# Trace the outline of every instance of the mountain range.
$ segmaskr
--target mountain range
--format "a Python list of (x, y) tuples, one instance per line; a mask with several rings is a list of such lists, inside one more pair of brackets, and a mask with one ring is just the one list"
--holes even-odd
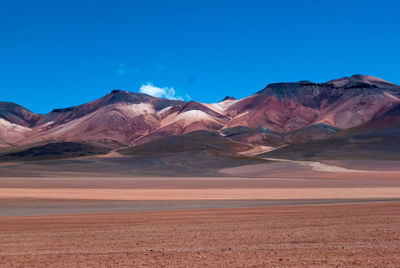
[(328, 157), (368, 157), (369, 152), (380, 153), (383, 158), (400, 158), (400, 86), (372, 76), (356, 75), (321, 83), (306, 81), (270, 84), (260, 91), (243, 99), (228, 97), (217, 103), (205, 103), (157, 98), (145, 94), (116, 90), (97, 100), (74, 107), (55, 109), (47, 114), (37, 114), (15, 103), (0, 102), (0, 159), (35, 159), (39, 157), (73, 157), (91, 154), (109, 154), (115, 152), (126, 154), (169, 152), (221, 151), (249, 156), (280, 157), (298, 159), (314, 159)]

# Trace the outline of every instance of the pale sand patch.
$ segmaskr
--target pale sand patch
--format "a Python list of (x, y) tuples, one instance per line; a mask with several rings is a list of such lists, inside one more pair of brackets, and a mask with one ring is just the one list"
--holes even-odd
[(275, 148), (270, 146), (266, 146), (258, 145), (259, 146), (254, 146), (254, 147), (248, 150), (241, 152), (239, 152), (239, 154), (249, 156), (254, 156), (271, 151), (275, 149)]
[(115, 150), (110, 151), (109, 153), (100, 155), (90, 156), (86, 158), (88, 158), (92, 157), (93, 159), (93, 157), (100, 158), (111, 158), (122, 157), (126, 157), (126, 156), (121, 154)]
[[(283, 162), (292, 163), (304, 166), (308, 166), (312, 168), (312, 170), (316, 171), (331, 172), (363, 173), (376, 173), (376, 171), (367, 170), (361, 169), (354, 169), (336, 166), (331, 164), (314, 161), (299, 161), (287, 159), (273, 158), (263, 158), (263, 159), (271, 161)], [(381, 171), (380, 169), (379, 173), (390, 173), (399, 172), (397, 171)]]
[[(298, 180), (301, 179), (311, 179), (314, 181), (321, 181), (325, 179), (335, 180), (340, 179), (346, 179), (351, 180), (355, 179), (370, 180), (375, 180), (379, 185), (379, 181), (390, 180), (394, 181), (396, 180), (400, 180), (400, 169), (390, 170), (371, 170), (364, 169), (359, 165), (362, 168), (353, 169), (351, 165), (342, 168), (350, 170), (349, 172), (337, 172), (330, 169), (330, 172), (313, 169), (310, 164), (302, 164), (293, 162), (275, 161), (267, 164), (245, 165), (237, 167), (220, 169), (220, 173), (230, 176), (245, 178), (282, 178)], [(364, 172), (354, 172), (354, 170), (361, 170)], [(337, 187), (333, 183), (331, 187)]]
[(263, 188), (221, 189), (78, 189), (64, 188), (42, 189), (18, 188), (0, 188), (0, 198), (29, 198), (52, 199), (70, 199), (93, 200), (232, 200), (245, 199), (249, 200), (260, 199), (348, 199), (381, 198), (400, 198), (400, 187), (387, 187), (355, 188), (350, 188)]

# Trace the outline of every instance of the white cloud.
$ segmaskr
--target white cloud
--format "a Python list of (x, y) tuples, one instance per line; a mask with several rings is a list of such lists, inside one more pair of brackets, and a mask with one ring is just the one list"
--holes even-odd
[(177, 95), (173, 87), (162, 87), (164, 88), (157, 87), (150, 83), (145, 83), (147, 84), (142, 85), (139, 91), (140, 93), (144, 93), (155, 97), (170, 99), (177, 100), (184, 100), (184, 98), (180, 96)]

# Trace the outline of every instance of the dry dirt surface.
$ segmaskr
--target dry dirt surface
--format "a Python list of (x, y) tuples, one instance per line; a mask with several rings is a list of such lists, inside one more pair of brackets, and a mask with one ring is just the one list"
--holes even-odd
[(220, 172), (229, 176), (256, 178), (271, 178), (275, 177), (284, 178), (290, 178), (329, 179), (395, 179), (400, 179), (400, 161), (368, 161), (364, 160), (328, 161), (319, 162), (309, 161), (299, 161), (283, 159), (269, 158), (263, 158), (266, 159), (273, 160), (273, 162), (255, 165), (246, 165), (230, 168), (221, 169)]
[(56, 199), (77, 200), (141, 200), (240, 200), (276, 200), (299, 199), (357, 199), (400, 199), (400, 187), (383, 187), (367, 188), (364, 187), (360, 188), (291, 188), (257, 189), (253, 188), (233, 189), (76, 189), (72, 188), (64, 189), (35, 189), (5, 188), (1, 189), (0, 196), (0, 200), (31, 198), (36, 199), (42, 198), (52, 200)]
[(156, 211), (121, 213), (66, 215), (11, 217), (0, 217), (0, 267), (400, 267), (400, 202), (379, 202), (381, 203), (328, 205), (290, 206), (273, 207), (167, 211)]
[(48, 173), (43, 177), (8, 177), (4, 175), (0, 179), (0, 267), (222, 267), (400, 267), (400, 162), (380, 163), (316, 162), (276, 161), (268, 164), (245, 166), (220, 170), (226, 177), (128, 177), (116, 174), (112, 176), (89, 177), (76, 173), (72, 176)]
[[(377, 172), (373, 173), (346, 173), (313, 171), (314, 177), (302, 177), (300, 172), (298, 178), (279, 178), (275, 177), (257, 178), (218, 177), (196, 178), (192, 177), (180, 178), (145, 177), (127, 178), (116, 177), (108, 178), (101, 177), (95, 178), (80, 177), (68, 178), (0, 178), (0, 216), (25, 216), (53, 214), (128, 212), (146, 210), (199, 209), (296, 205), (346, 203), (381, 201), (400, 201), (400, 173), (393, 173), (383, 176)], [(326, 173), (330, 176), (334, 175), (338, 178), (326, 177)]]

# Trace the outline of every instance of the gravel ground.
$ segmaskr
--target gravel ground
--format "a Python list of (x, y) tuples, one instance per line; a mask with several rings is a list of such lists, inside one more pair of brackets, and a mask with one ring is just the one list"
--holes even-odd
[(153, 211), (122, 213), (4, 217), (0, 217), (0, 267), (194, 267), (400, 267), (400, 202), (378, 202), (359, 204), (311, 205), (195, 210)]

